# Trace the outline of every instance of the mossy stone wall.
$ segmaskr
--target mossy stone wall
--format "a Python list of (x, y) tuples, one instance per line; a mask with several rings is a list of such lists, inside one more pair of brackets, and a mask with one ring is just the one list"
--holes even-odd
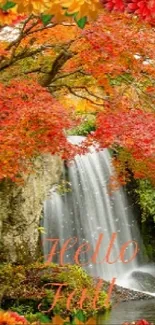
[(8, 180), (0, 183), (0, 260), (3, 262), (23, 263), (30, 262), (37, 259), (40, 253), (38, 249), (39, 233), (38, 227), (40, 223), (40, 219), (44, 201), (53, 185), (59, 182), (62, 171), (62, 162), (59, 157), (48, 155), (44, 155), (44, 156), (37, 158), (34, 165), (34, 173), (26, 177), (23, 185), (18, 185)]

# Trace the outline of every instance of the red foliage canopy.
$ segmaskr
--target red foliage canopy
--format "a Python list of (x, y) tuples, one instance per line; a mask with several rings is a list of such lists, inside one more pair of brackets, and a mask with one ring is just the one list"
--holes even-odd
[(145, 112), (140, 109), (136, 109), (126, 110), (121, 109), (116, 111), (110, 110), (100, 113), (97, 119), (97, 130), (90, 139), (94, 140), (98, 142), (101, 148), (111, 147), (114, 148), (124, 148), (129, 155), (128, 159), (130, 158), (130, 154), (133, 159), (134, 164), (132, 168), (135, 178), (143, 178), (147, 177), (155, 182), (155, 122), (154, 113), (149, 112)]
[[(154, 110), (155, 100), (154, 93), (155, 89), (154, 84), (155, 71), (154, 60), (154, 53), (155, 35), (154, 30), (144, 23), (142, 24), (136, 19), (134, 24), (134, 18), (128, 15), (112, 13), (108, 15), (104, 12), (96, 22), (84, 30), (83, 34), (88, 44), (80, 54), (82, 63), (85, 70), (94, 76), (103, 90), (104, 101), (103, 108), (104, 112), (101, 112), (97, 118), (97, 130), (94, 134), (93, 139), (99, 142), (101, 148), (110, 147), (115, 148), (116, 146), (125, 149), (126, 156), (122, 154), (121, 150), (120, 163), (119, 167), (123, 167), (123, 162), (130, 160), (130, 165), (135, 177), (149, 178), (155, 182), (155, 117)], [(121, 80), (118, 84), (118, 79)]]
[[(49, 42), (53, 50), (53, 43), (60, 44), (64, 42), (63, 47), (67, 42), (68, 59), (61, 65), (57, 73), (68, 75), (80, 70), (84, 74), (89, 74), (97, 80), (102, 90), (102, 107), (106, 112), (99, 115), (97, 122), (98, 128), (93, 138), (99, 141), (101, 147), (118, 145), (126, 150), (134, 159), (139, 168), (134, 168), (135, 175), (147, 176), (148, 172), (155, 178), (155, 164), (154, 155), (155, 149), (153, 139), (155, 126), (154, 113), (150, 113), (155, 104), (154, 87), (155, 68), (154, 64), (143, 64), (154, 61), (155, 32), (147, 23), (141, 23), (138, 19), (126, 14), (111, 13), (103, 12), (97, 21), (88, 25), (80, 36), (75, 30), (62, 36), (62, 26), (52, 27), (52, 30), (43, 28), (39, 33), (33, 31), (33, 38), (31, 43), (31, 29), (29, 38), (26, 31), (20, 45), (25, 49), (20, 52), (25, 54), (28, 48), (33, 50), (27, 53), (31, 55), (43, 44), (44, 49), (49, 50)], [(19, 80), (19, 84), (15, 82), (6, 87), (2, 85), (0, 98), (2, 110), (2, 114), (0, 135), (2, 143), (0, 154), (1, 168), (0, 177), (12, 177), (24, 170), (26, 160), (42, 152), (60, 153), (68, 158), (66, 154), (70, 148), (65, 138), (63, 130), (71, 125), (67, 113), (63, 109), (61, 105), (56, 102), (46, 90), (34, 83), (29, 84)], [(76, 84), (69, 82), (69, 86), (65, 81), (53, 86), (62, 89), (63, 85), (74, 94), (74, 90), (87, 88), (87, 84), (81, 84), (79, 79), (76, 89)], [(120, 85), (111, 83), (111, 79), (114, 83), (118, 77), (122, 78)], [(14, 61), (20, 54), (15, 50)], [(46, 50), (43, 51), (42, 60), (46, 55)], [(91, 95), (93, 90), (91, 88), (87, 95)], [(14, 154), (18, 158), (15, 163)], [(60, 57), (56, 55), (56, 60)]]
[(155, 0), (100, 0), (103, 5), (109, 10), (113, 10), (121, 12), (126, 11), (134, 14), (140, 16), (140, 18), (141, 18), (153, 24), (155, 23)]
[[(20, 82), (15, 81), (6, 86), (0, 83), (0, 108), (1, 112), (0, 121), (0, 179), (8, 177), (13, 180), (18, 175), (31, 167), (31, 159), (41, 153), (49, 153), (54, 154), (56, 153), (64, 157), (71, 157), (73, 152), (72, 147), (67, 141), (64, 133), (64, 129), (70, 128), (72, 123), (67, 112), (63, 108), (50, 94), (47, 90), (38, 85), (37, 83), (19, 80)], [(27, 163), (29, 160), (29, 166)]]

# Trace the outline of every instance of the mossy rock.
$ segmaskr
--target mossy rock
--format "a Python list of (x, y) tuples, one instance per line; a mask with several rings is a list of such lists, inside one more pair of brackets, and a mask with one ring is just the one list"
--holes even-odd
[[(58, 314), (64, 317), (70, 316), (78, 310), (79, 310), (79, 302), (83, 290), (87, 288), (87, 296), (82, 305), (82, 309), (85, 315), (88, 317), (94, 316), (97, 312), (104, 312), (106, 309), (105, 302), (107, 295), (104, 291), (100, 292), (98, 300), (96, 304), (96, 309), (92, 309), (95, 292), (96, 281), (91, 277), (80, 267), (76, 265), (71, 265), (59, 266), (56, 264), (46, 264), (36, 263), (28, 266), (14, 266), (10, 264), (4, 264), (0, 266), (0, 290), (1, 294), (0, 298), (1, 302), (1, 308), (6, 310), (11, 309), (15, 310), (19, 312), (21, 309), (21, 314), (25, 314), (30, 313), (34, 314), (40, 311), (44, 314), (50, 317), (56, 314)], [(51, 308), (55, 298), (55, 296), (59, 286), (52, 285), (52, 283), (66, 285), (62, 287), (61, 295), (54, 308)], [(75, 290), (75, 293), (71, 301), (69, 310), (66, 308), (68, 296)]]

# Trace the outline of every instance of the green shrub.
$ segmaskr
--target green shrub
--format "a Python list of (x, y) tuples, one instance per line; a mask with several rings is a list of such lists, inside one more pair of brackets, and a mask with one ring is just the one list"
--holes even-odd
[[(71, 265), (59, 266), (55, 264), (46, 264), (36, 263), (28, 266), (15, 266), (5, 264), (0, 266), (0, 281), (1, 303), (1, 307), (6, 310), (10, 309), (28, 317), (27, 319), (35, 319), (40, 316), (40, 312), (45, 311), (45, 316), (51, 318), (53, 315), (58, 314), (63, 317), (69, 316), (78, 311), (79, 307), (78, 303), (81, 296), (82, 290), (86, 288), (89, 298), (83, 302), (83, 308), (85, 316), (89, 317), (95, 315), (97, 311), (92, 309), (92, 303), (94, 298), (95, 284), (94, 280), (80, 267), (76, 265)], [(62, 288), (61, 297), (58, 301), (53, 309), (51, 309), (58, 286), (50, 285), (54, 283), (68, 284)], [(106, 309), (104, 305), (107, 295), (103, 290), (99, 296), (97, 304), (98, 310), (103, 312)], [(66, 309), (67, 300), (68, 296), (76, 289), (76, 290), (70, 305), (70, 310)], [(40, 309), (37, 308), (40, 303)]]
[(138, 195), (138, 204), (140, 205), (142, 212), (142, 222), (145, 222), (148, 217), (150, 218), (151, 217), (154, 221), (155, 223), (155, 189), (152, 185), (149, 180), (139, 180), (138, 183), (138, 187), (135, 191)]
[(69, 132), (69, 135), (73, 135), (86, 136), (93, 131), (97, 130), (96, 129), (96, 121), (95, 116), (89, 116), (91, 115), (87, 116), (86, 116), (82, 123), (80, 125)]

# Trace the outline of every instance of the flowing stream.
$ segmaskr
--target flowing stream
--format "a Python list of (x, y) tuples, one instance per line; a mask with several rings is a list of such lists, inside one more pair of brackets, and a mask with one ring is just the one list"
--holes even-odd
[(106, 314), (98, 316), (98, 325), (103, 325), (101, 324), (108, 325), (119, 325), (125, 323), (133, 322), (136, 320), (144, 319), (152, 323), (153, 322), (155, 321), (155, 300), (153, 299), (145, 300), (133, 301), (123, 302), (119, 304), (108, 313), (108, 311)]
[[(129, 204), (123, 189), (121, 188), (111, 192), (109, 185), (109, 181), (115, 174), (111, 161), (111, 157), (107, 149), (99, 152), (91, 148), (89, 154), (82, 156), (79, 155), (75, 157), (75, 161), (67, 167), (64, 167), (64, 173), (63, 178), (69, 186), (69, 190), (61, 194), (53, 189), (50, 196), (46, 201), (44, 205), (44, 226), (46, 233), (43, 237), (44, 241), (44, 254), (46, 259), (50, 251), (53, 243), (46, 239), (59, 238), (59, 250), (67, 239), (71, 238), (69, 247), (65, 254), (64, 263), (70, 263), (75, 264), (75, 253), (81, 244), (85, 244), (80, 255), (79, 261), (88, 272), (94, 276), (100, 277), (106, 280), (110, 280), (115, 277), (117, 279), (117, 283), (127, 287), (135, 288), (137, 290), (148, 291), (143, 282), (143, 287), (140, 286), (143, 281), (142, 276), (148, 274), (154, 278), (155, 274), (140, 268), (143, 262), (143, 246), (132, 208)], [(80, 143), (84, 137), (69, 137), (72, 143)], [(60, 253), (54, 256), (54, 262), (60, 263)], [(138, 271), (142, 277), (139, 279)], [(131, 277), (134, 271), (134, 278)]]

